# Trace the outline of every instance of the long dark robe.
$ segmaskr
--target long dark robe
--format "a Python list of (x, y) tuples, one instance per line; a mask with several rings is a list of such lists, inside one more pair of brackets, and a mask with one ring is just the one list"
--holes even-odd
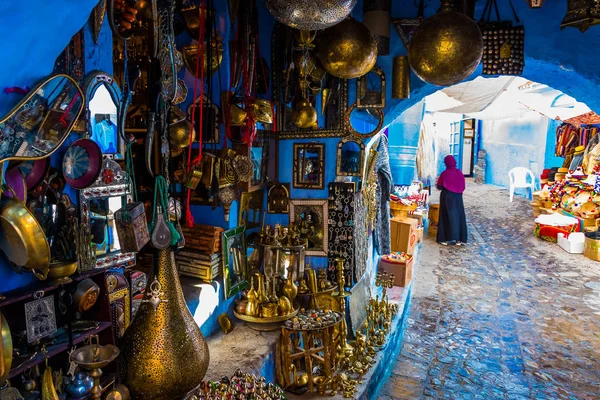
[(437, 243), (454, 241), (466, 243), (468, 235), (467, 228), (466, 218), (462, 194), (452, 192), (443, 188), (440, 198), (440, 208), (438, 226), (437, 239)]

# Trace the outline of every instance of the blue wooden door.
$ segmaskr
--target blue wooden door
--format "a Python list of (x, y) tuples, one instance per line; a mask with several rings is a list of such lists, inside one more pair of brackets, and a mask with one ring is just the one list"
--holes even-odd
[(450, 127), (449, 148), (449, 154), (453, 155), (457, 162), (457, 168), (461, 170), (461, 163), (462, 159), (461, 155), (462, 143), (462, 121), (452, 122)]

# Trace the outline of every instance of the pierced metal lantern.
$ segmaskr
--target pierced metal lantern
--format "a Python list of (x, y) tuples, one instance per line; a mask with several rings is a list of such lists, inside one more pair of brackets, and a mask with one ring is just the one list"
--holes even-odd
[(415, 31), (409, 46), (408, 54), (410, 66), (418, 77), (428, 83), (441, 86), (447, 86), (455, 84), (468, 77), (476, 69), (480, 62), (483, 54), (483, 43), (481, 31), (476, 22), (463, 14), (456, 12), (450, 2), (445, 0), (437, 14), (425, 20)]
[(346, 79), (353, 79), (364, 75), (370, 71), (374, 66), (377, 60), (377, 42), (367, 26), (358, 20), (351, 18), (347, 18), (346, 20), (322, 32), (320, 35), (317, 49), (319, 58), (325, 70), (335, 77)]
[(568, 27), (577, 27), (581, 32), (585, 32), (589, 27), (600, 23), (600, 0), (568, 0), (567, 12), (561, 24), (561, 29)]
[(332, 26), (344, 20), (351, 12), (358, 0), (266, 0), (265, 3), (267, 9), (278, 21), (293, 28), (304, 30), (321, 30)]

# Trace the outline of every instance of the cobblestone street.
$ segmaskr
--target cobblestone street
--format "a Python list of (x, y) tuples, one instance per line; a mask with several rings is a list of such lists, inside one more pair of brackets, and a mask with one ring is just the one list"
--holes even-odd
[(450, 398), (455, 399), (600, 399), (600, 264), (578, 255), (569, 255), (556, 245), (538, 240), (533, 235), (534, 218), (527, 200), (518, 197), (511, 205), (507, 190), (492, 186), (480, 186), (469, 181), (464, 199), (469, 225), (469, 244), (465, 247), (440, 247), (431, 239), (426, 240), (419, 257), (408, 320), (401, 351), (389, 380), (378, 399)]

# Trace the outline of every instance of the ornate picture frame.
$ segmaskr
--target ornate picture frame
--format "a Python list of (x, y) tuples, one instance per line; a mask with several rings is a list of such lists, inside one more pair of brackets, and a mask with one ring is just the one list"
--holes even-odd
[(267, 193), (267, 207), (268, 213), (273, 214), (285, 214), (289, 213), (290, 187), (290, 183), (277, 183), (269, 186)]
[[(386, 79), (384, 71), (379, 67), (376, 66), (366, 74), (358, 78), (356, 88), (356, 105), (358, 109), (385, 108), (386, 102)], [(380, 86), (380, 91), (370, 91), (368, 83), (369, 77), (375, 75), (379, 78)]]
[(238, 221), (240, 225), (245, 225), (246, 229), (251, 229), (259, 227), (261, 222), (262, 208), (264, 197), (264, 190), (259, 189), (251, 192), (243, 192), (240, 197)]
[(247, 248), (245, 231), (246, 227), (242, 225), (222, 233), (222, 255), (223, 277), (224, 290), (225, 300), (233, 296), (249, 287), (247, 272)]
[[(337, 147), (336, 168), (336, 172), (338, 176), (362, 176), (362, 170), (364, 163), (365, 144), (357, 138), (350, 137), (348, 138), (344, 138), (339, 142)], [(357, 145), (359, 154), (357, 159), (349, 159), (349, 157), (356, 157), (356, 155), (348, 154), (344, 155), (350, 151), (344, 149), (345, 146), (353, 143)]]
[(324, 190), (325, 156), (325, 145), (322, 143), (294, 143), (293, 150), (293, 188), (316, 189)]
[(328, 253), (328, 212), (328, 199), (290, 199), (290, 210), (289, 214), (290, 224), (295, 223), (299, 228), (301, 237), (308, 237), (309, 244), (305, 253), (308, 256), (321, 256), (326, 257)]

